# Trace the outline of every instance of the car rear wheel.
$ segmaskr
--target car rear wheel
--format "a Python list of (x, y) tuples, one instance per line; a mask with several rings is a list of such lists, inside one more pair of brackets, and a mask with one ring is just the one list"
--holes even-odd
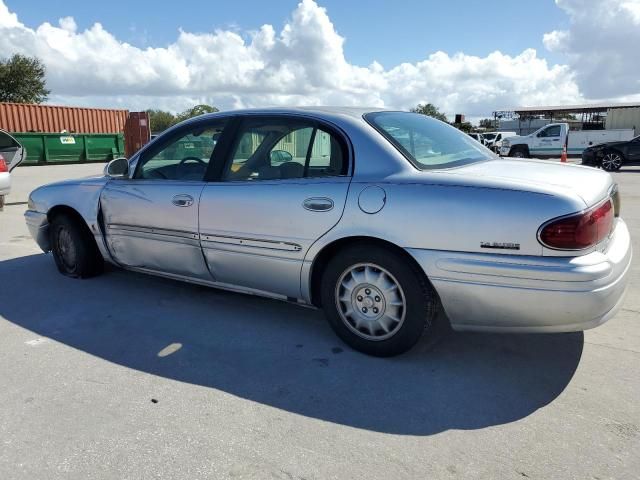
[(622, 156), (616, 152), (610, 151), (605, 153), (601, 162), (601, 167), (606, 171), (610, 172), (617, 171), (621, 168), (623, 161)]
[(422, 271), (397, 252), (375, 245), (355, 245), (339, 252), (328, 264), (322, 279), (322, 304), (331, 327), (342, 340), (353, 348), (366, 354), (385, 357), (401, 354), (415, 345), (422, 335), (431, 331), (438, 301), (435, 292)]
[(102, 273), (104, 266), (103, 259), (89, 230), (77, 220), (67, 215), (62, 214), (54, 217), (49, 228), (50, 242), (55, 263), (60, 273), (73, 278), (88, 278)]

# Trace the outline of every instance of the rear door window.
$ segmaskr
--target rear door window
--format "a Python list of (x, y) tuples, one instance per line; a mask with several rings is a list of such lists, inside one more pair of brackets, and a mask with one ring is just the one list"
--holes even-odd
[(331, 132), (312, 121), (298, 118), (274, 117), (270, 118), (252, 118), (244, 120), (238, 132), (235, 145), (232, 149), (230, 162), (224, 172), (223, 179), (229, 181), (244, 181), (277, 180), (334, 176), (344, 175), (348, 170), (346, 149), (343, 141)]

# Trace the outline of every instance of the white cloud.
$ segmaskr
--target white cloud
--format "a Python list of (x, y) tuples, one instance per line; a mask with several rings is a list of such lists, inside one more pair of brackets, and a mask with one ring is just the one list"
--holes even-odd
[[(518, 105), (573, 103), (584, 101), (572, 69), (563, 65), (550, 65), (531, 48), (511, 57), (498, 51), (483, 58), (457, 53), (452, 55), (439, 51), (416, 63), (403, 63), (387, 70), (375, 62), (368, 66), (352, 65), (345, 57), (343, 48), (344, 40), (336, 31), (326, 11), (311, 0), (302, 0), (281, 30), (269, 24), (243, 35), (233, 28), (206, 33), (178, 32), (175, 42), (164, 48), (137, 48), (117, 38), (98, 23), (80, 32), (72, 17), (60, 18), (57, 27), (47, 22), (34, 28), (25, 25), (0, 1), (0, 51), (4, 54), (20, 53), (39, 56), (46, 63), (48, 87), (52, 90), (50, 102), (77, 105), (122, 106), (133, 110), (151, 107), (179, 110), (195, 103), (210, 103), (222, 108), (273, 105), (328, 104), (385, 106), (396, 108), (410, 108), (418, 103), (432, 102), (449, 114), (464, 113), (471, 117), (487, 116), (495, 109)], [(561, 1), (560, 6), (569, 12), (573, 22), (569, 31), (552, 32), (544, 38), (546, 47), (574, 56), (577, 20), (572, 12), (574, 1)], [(636, 1), (620, 2), (620, 9), (627, 9), (629, 18), (640, 17)], [(637, 85), (620, 94), (632, 94), (640, 91)]]
[(557, 5), (569, 15), (570, 25), (568, 30), (556, 30), (544, 35), (543, 41), (546, 48), (565, 55), (583, 94), (589, 98), (609, 98), (633, 96), (640, 94), (640, 0), (556, 0)]

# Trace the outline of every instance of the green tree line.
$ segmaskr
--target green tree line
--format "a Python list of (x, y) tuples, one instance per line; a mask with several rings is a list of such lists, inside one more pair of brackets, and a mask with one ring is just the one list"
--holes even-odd
[(170, 112), (157, 109), (148, 109), (147, 112), (149, 116), (152, 133), (159, 133), (180, 122), (193, 117), (207, 113), (213, 113), (219, 111), (216, 107), (204, 104), (200, 104), (188, 109), (180, 113), (174, 114)]

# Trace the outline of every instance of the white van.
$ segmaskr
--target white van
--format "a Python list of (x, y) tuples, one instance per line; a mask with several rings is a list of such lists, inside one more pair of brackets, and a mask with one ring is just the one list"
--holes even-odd
[(495, 152), (498, 153), (503, 139), (517, 135), (517, 132), (507, 131), (499, 131), (494, 132), (487, 132), (483, 134), (484, 138), (486, 142), (486, 146)]

